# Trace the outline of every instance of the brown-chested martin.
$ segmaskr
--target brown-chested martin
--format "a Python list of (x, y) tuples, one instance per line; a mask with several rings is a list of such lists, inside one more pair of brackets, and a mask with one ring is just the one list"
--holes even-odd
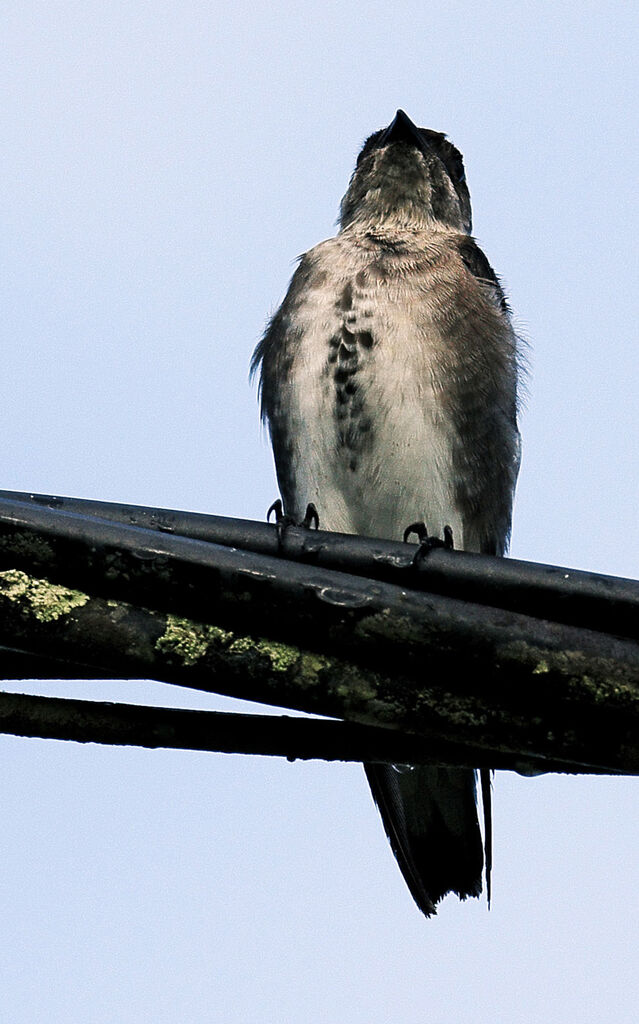
[[(462, 157), (443, 133), (416, 127), (401, 109), (389, 127), (367, 138), (341, 205), (339, 233), (303, 254), (285, 298), (256, 349), (252, 367), (260, 371), (262, 414), (269, 426), (285, 514), (301, 521), (310, 502), (317, 507), (322, 529), (400, 540), (407, 525), (422, 519), (435, 537), (449, 524), (457, 549), (502, 555), (507, 547), (519, 460), (519, 436), (516, 424), (518, 345), (502, 288), (488, 261), (471, 236), (471, 210)], [(365, 770), (395, 854), (415, 901), (426, 915), (434, 913), (437, 902), (451, 890), (463, 898), (481, 894), (484, 854), (476, 801), (476, 774), (473, 770), (368, 764)], [(486, 797), (490, 784), (484, 776), (482, 789)]]

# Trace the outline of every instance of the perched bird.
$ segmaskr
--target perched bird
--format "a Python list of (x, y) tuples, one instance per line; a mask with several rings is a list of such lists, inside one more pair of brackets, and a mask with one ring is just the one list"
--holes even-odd
[[(518, 348), (503, 290), (485, 255), (471, 237), (471, 210), (462, 157), (444, 134), (415, 126), (401, 109), (389, 126), (366, 139), (342, 203), (338, 234), (303, 254), (282, 305), (273, 316), (253, 358), (253, 371), (260, 371), (261, 409), (270, 431), (285, 515), (300, 522), (310, 502), (316, 506), (323, 529), (397, 540), (414, 520), (423, 520), (436, 538), (450, 525), (456, 548), (502, 555), (509, 540), (512, 501), (519, 464), (519, 436), (516, 423)], [(435, 913), (435, 904), (450, 891), (464, 898), (481, 893), (484, 853), (476, 799), (476, 773), (471, 770), (368, 764), (366, 774), (394, 852), (415, 901), (426, 915)], [(485, 772), (483, 782), (487, 872), (489, 876), (490, 782)]]

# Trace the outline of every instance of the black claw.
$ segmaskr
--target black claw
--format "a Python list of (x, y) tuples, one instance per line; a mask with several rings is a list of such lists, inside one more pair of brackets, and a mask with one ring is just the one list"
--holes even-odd
[(453, 534), (452, 529), (449, 525), (445, 525), (443, 531), (444, 539), (429, 535), (425, 522), (415, 522), (406, 528), (403, 537), (405, 544), (412, 533), (417, 535), (419, 542), (419, 546), (417, 551), (414, 556), (412, 564), (416, 565), (434, 549), (439, 548), (443, 548), (447, 550), (454, 550)]
[(316, 507), (313, 503), (309, 503), (307, 506), (304, 518), (300, 524), (299, 524), (302, 528), (309, 529), (313, 528), (313, 523), (315, 530), (319, 529), (319, 515)]
[(269, 508), (267, 512), (267, 522), (270, 522), (271, 514), (275, 512), (275, 522), (277, 523), (283, 516), (283, 508), (282, 504), (281, 499), (277, 498), (272, 504)]
[(411, 534), (415, 533), (417, 536), (420, 543), (422, 543), (428, 538), (428, 534), (426, 525), (422, 520), (411, 524), (404, 530), (403, 539), (404, 543), (408, 543), (408, 540)]
[(270, 507), (267, 513), (267, 522), (270, 521), (271, 513), (275, 513), (275, 524), (277, 532), (278, 542), (278, 547), (281, 548), (283, 544), (284, 533), (289, 526), (295, 525), (293, 519), (289, 516), (283, 513), (283, 507), (280, 499), (276, 499)]

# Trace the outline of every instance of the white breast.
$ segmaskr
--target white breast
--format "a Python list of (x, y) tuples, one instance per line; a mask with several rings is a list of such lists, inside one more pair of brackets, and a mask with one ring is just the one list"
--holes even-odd
[[(424, 519), (430, 533), (441, 536), (444, 525), (451, 525), (457, 546), (463, 545), (463, 525), (454, 505), (452, 479), (451, 426), (434, 387), (430, 360), (436, 359), (439, 341), (424, 334), (424, 309), (418, 326), (408, 307), (380, 291), (374, 296), (355, 292), (351, 309), (340, 312), (334, 300), (340, 287), (315, 294), (296, 322), (303, 329), (289, 380), (288, 406), (294, 440), (295, 517), (302, 515), (309, 500), (317, 504), (322, 528), (401, 540), (406, 525)], [(339, 420), (335, 364), (330, 364), (331, 343), (345, 328), (354, 337), (370, 334), (374, 342), (369, 348), (359, 345), (357, 369), (353, 376), (361, 408), (352, 420), (358, 450), (345, 446), (343, 425)], [(369, 428), (358, 433), (357, 423)]]

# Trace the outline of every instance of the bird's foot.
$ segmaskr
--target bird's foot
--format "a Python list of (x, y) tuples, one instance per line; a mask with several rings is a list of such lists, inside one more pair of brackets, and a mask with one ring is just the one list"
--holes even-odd
[(448, 525), (444, 526), (443, 531), (444, 539), (429, 534), (425, 523), (421, 521), (409, 525), (404, 532), (403, 539), (406, 544), (412, 533), (416, 534), (419, 542), (419, 546), (413, 560), (413, 565), (417, 565), (421, 561), (433, 550), (437, 548), (443, 548), (447, 550), (454, 550), (454, 545), (452, 528)]
[(278, 540), (281, 547), (285, 531), (291, 526), (298, 526), (305, 529), (319, 529), (319, 516), (316, 507), (313, 503), (308, 503), (304, 517), (299, 523), (291, 516), (284, 514), (281, 500), (277, 499), (269, 508), (267, 514), (267, 522), (269, 522), (273, 512), (275, 516), (275, 525), (277, 530)]

